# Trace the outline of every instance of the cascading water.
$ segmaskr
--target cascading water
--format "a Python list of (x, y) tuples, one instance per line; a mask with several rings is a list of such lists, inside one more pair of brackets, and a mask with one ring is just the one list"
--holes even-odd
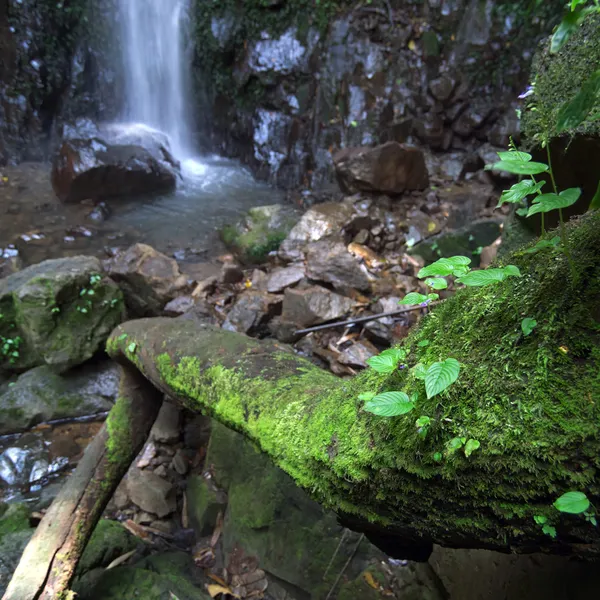
[(126, 81), (126, 118), (130, 121), (140, 123), (164, 132), (169, 136), (174, 154), (180, 157), (190, 152), (189, 120), (187, 106), (187, 68), (183, 50), (189, 0), (119, 0), (122, 32), (122, 42)]

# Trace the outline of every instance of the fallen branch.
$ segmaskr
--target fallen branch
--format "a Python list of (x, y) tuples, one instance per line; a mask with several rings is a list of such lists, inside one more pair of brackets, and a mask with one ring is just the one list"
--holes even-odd
[(2, 600), (57, 600), (67, 592), (75, 571), (78, 561), (97, 522), (120, 481), (146, 440), (162, 402), (162, 395), (133, 368), (126, 365), (121, 378), (119, 397), (105, 424), (89, 446), (75, 471), (67, 480), (59, 494), (42, 520), (26, 548)]

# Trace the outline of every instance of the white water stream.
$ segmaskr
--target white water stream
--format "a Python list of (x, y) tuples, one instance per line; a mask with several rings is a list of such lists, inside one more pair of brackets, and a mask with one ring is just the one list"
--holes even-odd
[(178, 157), (190, 156), (191, 149), (190, 121), (188, 107), (188, 74), (190, 70), (183, 48), (188, 20), (188, 0), (119, 0), (127, 101), (125, 116), (127, 121), (140, 123), (166, 133), (170, 139), (173, 152)]

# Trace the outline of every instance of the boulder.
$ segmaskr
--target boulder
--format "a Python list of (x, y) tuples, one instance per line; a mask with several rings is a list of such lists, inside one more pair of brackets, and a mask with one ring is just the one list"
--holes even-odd
[(282, 300), (281, 296), (260, 292), (254, 292), (250, 291), (241, 295), (234, 305), (223, 325), (223, 329), (230, 331), (235, 331), (241, 333), (253, 333), (271, 317), (274, 316), (275, 310)]
[(370, 289), (370, 280), (367, 272), (355, 255), (349, 252), (346, 245), (342, 242), (333, 240), (325, 239), (307, 246), (306, 253), (307, 276), (311, 279), (332, 284), (335, 288), (343, 290), (348, 288), (352, 288), (365, 291)]
[(53, 163), (52, 170), (52, 185), (57, 196), (64, 202), (76, 202), (86, 199), (101, 199), (113, 197), (171, 192), (176, 186), (177, 171), (173, 164), (165, 160), (159, 160), (146, 148), (136, 145), (112, 145), (100, 138), (93, 137), (82, 139), (72, 139), (64, 141)]
[(264, 262), (270, 252), (277, 251), (281, 243), (286, 237), (297, 221), (298, 218), (293, 208), (277, 204), (252, 208), (237, 224), (224, 227), (221, 232), (221, 236), (226, 245), (233, 251), (242, 262), (253, 264)]
[(188, 283), (187, 277), (181, 274), (177, 262), (147, 245), (138, 243), (104, 263), (105, 270), (113, 280), (117, 282), (123, 291), (127, 308), (133, 316), (156, 316), (162, 314), (163, 307), (184, 291)]
[(181, 433), (180, 426), (181, 416), (181, 412), (179, 408), (170, 402), (164, 401), (161, 407), (159, 413), (150, 433), (150, 439), (159, 442), (169, 444), (175, 443), (180, 439)]
[(347, 193), (368, 192), (398, 195), (407, 190), (421, 190), (426, 188), (429, 183), (428, 172), (425, 163), (424, 155), (420, 149), (395, 142), (390, 142), (376, 147), (363, 147), (349, 148), (338, 151), (333, 157), (338, 181), (343, 191)]
[(176, 500), (173, 485), (169, 482), (154, 473), (133, 468), (128, 472), (126, 484), (128, 494), (132, 502), (144, 511), (163, 517), (167, 516), (176, 510)]
[(0, 280), (0, 369), (19, 371), (46, 364), (58, 371), (62, 371), (86, 361), (102, 348), (109, 334), (125, 318), (123, 295), (115, 283), (103, 275), (100, 262), (95, 257), (78, 256), (61, 259), (50, 260), (34, 265)]
[(59, 419), (86, 416), (107, 411), (111, 409), (117, 397), (120, 373), (117, 364), (108, 361), (74, 370), (64, 375), (57, 374), (49, 366), (40, 366), (26, 372), (0, 396), (0, 435), (10, 434), (25, 430), (39, 423)]
[(279, 248), (279, 257), (284, 260), (289, 261), (303, 260), (304, 256), (304, 249), (309, 243), (318, 241), (326, 237), (340, 237), (345, 225), (349, 223), (356, 214), (354, 206), (351, 202), (328, 202), (311, 207), (291, 230)]
[(294, 324), (300, 327), (306, 327), (340, 318), (348, 313), (357, 304), (348, 298), (335, 293), (325, 288), (317, 286), (312, 286), (303, 289), (293, 288), (286, 289), (283, 302), (282, 321)]

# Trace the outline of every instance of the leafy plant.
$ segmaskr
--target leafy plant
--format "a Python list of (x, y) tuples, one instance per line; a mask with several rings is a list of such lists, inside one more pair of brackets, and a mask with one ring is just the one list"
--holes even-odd
[(593, 0), (593, 6), (586, 6), (589, 0), (571, 0), (569, 11), (564, 16), (560, 24), (552, 36), (550, 51), (554, 53), (558, 52), (564, 45), (572, 34), (587, 16), (595, 12), (600, 12), (600, 2), (597, 0)]
[(427, 416), (421, 416), (416, 420), (415, 424), (417, 428), (417, 432), (420, 437), (424, 438), (427, 436), (431, 422), (431, 418)]
[(81, 289), (79, 295), (82, 300), (76, 307), (77, 311), (83, 314), (89, 313), (93, 308), (93, 298), (96, 294), (96, 290), (103, 277), (98, 274), (92, 274), (89, 279), (89, 286)]
[(406, 414), (414, 409), (414, 403), (405, 392), (386, 392), (375, 396), (364, 405), (364, 410), (378, 416), (391, 417)]
[(378, 355), (370, 358), (366, 361), (377, 373), (392, 373), (397, 369), (401, 361), (405, 359), (406, 355), (406, 352), (400, 349), (395, 348), (391, 348), (382, 352)]
[(19, 348), (22, 342), (22, 338), (20, 336), (10, 337), (4, 337), (0, 336), (0, 354), (4, 359), (8, 359), (9, 363), (13, 364), (19, 359), (20, 355)]
[(427, 398), (429, 399), (437, 395), (446, 389), (456, 381), (460, 372), (460, 364), (456, 359), (448, 358), (442, 362), (437, 362), (431, 365), (427, 370), (425, 378), (425, 383)]
[(557, 538), (557, 533), (556, 529), (552, 525), (548, 524), (548, 518), (543, 515), (534, 515), (533, 519), (537, 524), (541, 526), (543, 533), (553, 538)]
[(537, 321), (533, 318), (527, 317), (522, 320), (521, 324), (521, 328), (525, 336), (529, 336), (537, 325)]
[(469, 439), (466, 443), (464, 448), (465, 456), (468, 458), (472, 453), (480, 448), (481, 444), (479, 440), (473, 439)]

